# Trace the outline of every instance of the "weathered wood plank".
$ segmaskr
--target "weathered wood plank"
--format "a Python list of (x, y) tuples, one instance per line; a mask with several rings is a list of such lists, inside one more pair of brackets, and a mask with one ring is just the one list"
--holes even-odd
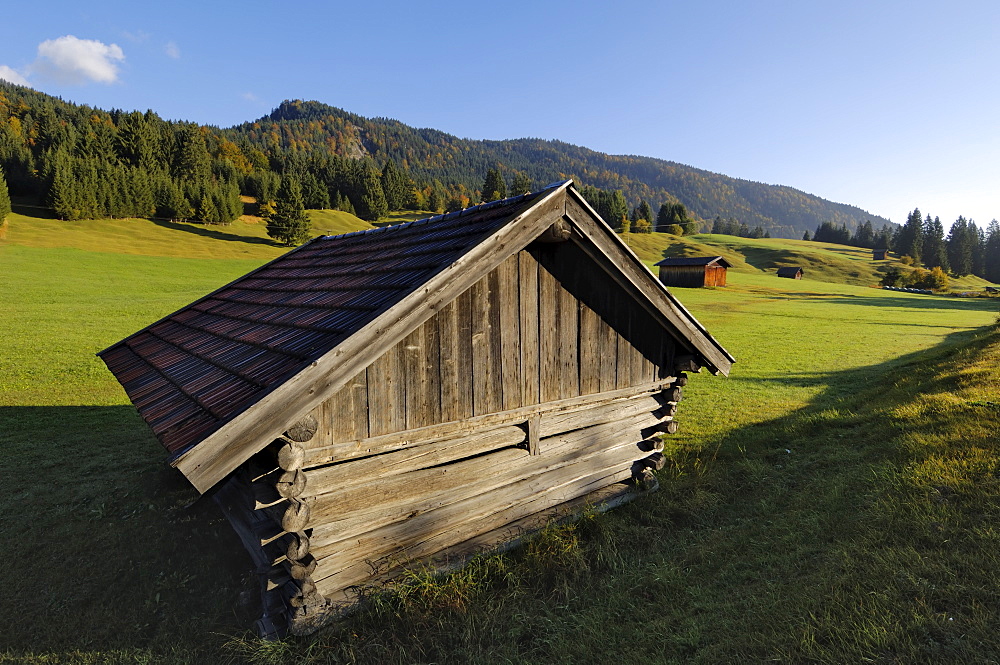
[(479, 431), (488, 427), (522, 423), (535, 414), (548, 413), (554, 414), (566, 410), (571, 410), (610, 402), (620, 399), (661, 390), (673, 381), (673, 377), (667, 377), (652, 384), (604, 392), (596, 394), (523, 407), (519, 409), (433, 425), (429, 427), (377, 436), (358, 441), (337, 443), (322, 448), (306, 449), (306, 456), (302, 464), (304, 469), (361, 457), (366, 457), (404, 448), (433, 444), (439, 440)]
[(503, 363), (502, 330), (500, 294), (500, 266), (487, 274), (488, 292), (488, 305), (489, 325), (488, 335), (490, 354), (491, 371), (488, 378), (489, 386), (487, 393), (489, 401), (486, 413), (495, 413), (503, 410)]
[(627, 422), (638, 416), (659, 411), (666, 402), (661, 392), (657, 394), (645, 394), (631, 398), (618, 400), (609, 403), (558, 412), (540, 414), (540, 435), (543, 439), (574, 430), (615, 422)]
[(473, 395), (471, 307), (471, 293), (467, 291), (458, 296), (455, 300), (443, 309), (440, 321), (441, 389), (442, 419), (446, 422), (461, 420), (473, 415)]
[(494, 368), (490, 340), (492, 325), (490, 314), (489, 291), (489, 280), (484, 278), (474, 284), (470, 290), (471, 304), (471, 340), (472, 358), (469, 367), (473, 380), (472, 402), (474, 415), (482, 415), (499, 410), (492, 407), (495, 398), (492, 393)]
[(579, 301), (568, 291), (560, 285), (557, 291), (559, 302), (559, 368), (560, 382), (559, 395), (560, 399), (565, 399), (580, 395), (579, 338)]
[[(363, 433), (358, 432), (355, 410), (354, 387), (350, 382), (340, 390), (330, 399), (324, 402), (323, 419), (323, 428), (317, 440), (311, 441), (304, 447), (313, 447), (314, 443), (320, 446), (328, 445), (337, 441), (360, 439)], [(368, 427), (364, 427), (364, 436), (367, 436)], [(367, 415), (365, 415), (366, 422), (367, 426)]]
[[(552, 274), (545, 268), (544, 261), (540, 261), (538, 273), (539, 295), (539, 326), (540, 402), (546, 402), (561, 399), (561, 353), (560, 349), (561, 339), (560, 323), (561, 325), (559, 286)], [(545, 251), (550, 250), (546, 246)]]
[[(318, 588), (333, 590), (363, 580), (372, 575), (372, 562), (378, 568), (380, 559), (388, 558), (394, 565), (431, 554), (447, 546), (458, 543), (518, 518), (557, 504), (596, 488), (597, 483), (610, 484), (628, 476), (633, 452), (617, 447), (586, 458), (579, 458), (554, 469), (542, 479), (529, 477), (506, 485), (500, 491), (478, 494), (402, 521), (388, 525), (329, 547), (312, 547), (319, 564), (314, 575)], [(522, 512), (507, 512), (511, 507), (533, 503)], [(551, 501), (539, 506), (538, 500), (544, 496), (552, 497)]]
[(632, 386), (632, 371), (631, 367), (632, 353), (632, 348), (627, 339), (617, 331), (615, 330), (617, 355), (616, 356), (616, 388), (623, 389)]
[(525, 443), (526, 433), (523, 428), (512, 425), (507, 425), (453, 438), (436, 441), (433, 445), (423, 445), (309, 470), (306, 489), (299, 495), (302, 499), (327, 493), (344, 491), (348, 488), (383, 478), (447, 463), (460, 459)]
[(313, 519), (312, 551), (316, 557), (325, 556), (336, 543), (355, 538), (379, 525), (403, 520), (410, 521), (424, 514), (474, 495), (480, 495), (531, 478), (538, 478), (539, 487), (546, 487), (551, 481), (547, 475), (567, 465), (604, 465), (609, 455), (637, 459), (645, 455), (638, 447), (642, 429), (655, 425), (659, 420), (647, 412), (626, 421), (595, 426), (542, 439), (541, 445), (545, 455), (532, 456), (524, 449), (508, 449), (448, 465), (414, 471), (371, 481), (363, 485), (311, 498), (308, 503), (311, 515), (322, 515)]
[[(527, 536), (555, 520), (570, 518), (593, 506), (602, 513), (644, 495), (633, 484), (621, 481), (628, 479), (627, 472), (621, 472), (617, 481), (604, 478), (585, 479), (586, 482), (596, 487), (571, 499), (556, 503), (553, 496), (539, 496), (536, 500), (552, 506), (512, 520), (510, 515), (498, 515), (498, 521), (503, 520), (499, 527), (440, 550), (427, 557), (418, 560), (419, 565), (429, 567), (440, 572), (455, 570), (466, 564), (471, 556), (487, 552), (501, 552), (520, 545), (523, 537)], [(357, 589), (346, 589), (325, 594), (325, 598), (340, 606), (353, 604), (358, 598)], [(411, 563), (375, 576), (364, 582), (379, 587), (397, 578)], [(572, 492), (572, 487), (568, 485), (558, 490), (568, 495)], [(535, 509), (522, 503), (525, 507), (519, 513)]]
[[(646, 359), (635, 343), (631, 344), (630, 359), (632, 371), (630, 385), (641, 385), (652, 380), (652, 374), (651, 365)], [(637, 328), (633, 319), (632, 326), (633, 339), (639, 340), (642, 336), (642, 332)]]
[[(366, 438), (370, 436), (369, 417), (368, 412), (369, 408), (367, 374), (367, 370), (363, 370), (347, 384), (351, 391), (355, 436)], [(337, 426), (335, 422), (332, 431), (338, 432)], [(338, 440), (344, 440), (339, 437)]]
[(422, 375), (422, 381), (424, 381), (424, 391), (427, 396), (427, 402), (426, 406), (428, 417), (427, 426), (443, 422), (441, 400), (441, 379), (440, 356), (439, 323), (434, 317), (423, 324), (425, 343), (424, 369)]
[[(554, 488), (538, 490), (532, 488), (529, 493), (511, 496), (502, 509), (492, 511), (488, 501), (484, 508), (474, 504), (462, 507), (466, 514), (475, 513), (475, 521), (462, 521), (461, 515), (454, 515), (451, 511), (438, 517), (449, 529), (441, 530), (420, 540), (413, 537), (399, 539), (399, 547), (378, 559), (372, 557), (365, 561), (345, 563), (341, 557), (334, 556), (319, 561), (314, 576), (318, 590), (325, 597), (344, 597), (343, 591), (348, 587), (365, 583), (375, 575), (381, 576), (404, 567), (410, 563), (503, 527), (531, 515), (554, 508), (563, 503), (626, 479), (631, 475), (626, 470), (610, 473), (605, 472), (574, 480)], [(508, 536), (519, 533), (513, 530)]]
[(527, 250), (523, 250), (518, 253), (519, 301), (519, 316), (521, 371), (523, 404), (527, 406), (539, 403), (539, 350), (538, 265), (536, 258)]
[(403, 380), (401, 343), (391, 347), (368, 368), (368, 394), (369, 408), (368, 413), (369, 431), (373, 436), (405, 430), (405, 389)]
[(600, 379), (601, 369), (601, 339), (599, 329), (600, 320), (597, 314), (589, 307), (580, 303), (579, 338), (580, 393), (584, 395), (597, 393), (601, 391)]
[[(432, 417), (433, 407), (431, 403), (432, 396), (429, 392), (428, 369), (427, 357), (428, 353), (425, 326), (421, 325), (402, 341), (404, 398), (405, 402), (405, 429), (409, 430), (426, 426), (436, 422)], [(434, 402), (439, 402), (441, 396), (433, 395)]]
[(458, 305), (456, 300), (443, 307), (433, 320), (437, 322), (438, 335), (439, 339), (441, 419), (446, 422), (460, 419), (459, 398), (458, 392), (462, 386), (459, 377), (460, 371), (459, 360), (459, 330)]
[(502, 393), (502, 409), (506, 411), (524, 406), (523, 393), (523, 379), (521, 375), (521, 342), (518, 265), (519, 261), (518, 255), (512, 255), (497, 268), (498, 280), (497, 290), (499, 309), (499, 323), (501, 350), (501, 370), (500, 374)]
[(618, 342), (619, 337), (611, 326), (605, 320), (601, 318), (598, 329), (600, 354), (600, 389), (601, 393), (616, 390), (618, 386), (617, 372)]

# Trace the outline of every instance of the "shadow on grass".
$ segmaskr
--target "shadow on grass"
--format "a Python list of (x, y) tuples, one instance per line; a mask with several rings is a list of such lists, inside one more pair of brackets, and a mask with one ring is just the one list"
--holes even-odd
[(13, 566), (0, 599), (0, 618), (5, 626), (3, 648), (22, 654), (58, 654), (63, 658), (75, 651), (104, 653), (118, 649), (137, 656), (146, 651), (159, 654), (192, 655), (205, 648), (218, 648), (222, 633), (242, 634), (256, 617), (250, 609), (242, 610), (238, 595), (247, 585), (251, 564), (234, 533), (210, 500), (193, 501), (199, 496), (179, 473), (166, 465), (164, 452), (131, 406), (0, 407), (0, 463), (5, 481), (0, 500), (0, 553)]
[[(622, 526), (621, 538), (645, 537), (655, 550), (652, 576), (685, 570), (664, 620), (673, 635), (698, 635), (693, 643), (667, 637), (668, 646), (657, 657), (688, 662), (987, 662), (1000, 655), (1000, 641), (993, 628), (1000, 619), (994, 596), (1000, 581), (993, 529), (1000, 501), (1000, 455), (996, 450), (997, 414), (975, 401), (948, 404), (947, 398), (960, 392), (968, 366), (983, 362), (980, 355), (999, 342), (994, 328), (956, 332), (934, 348), (864, 368), (789, 377), (791, 385), (827, 385), (807, 406), (779, 418), (735, 430), (711, 442), (682, 441), (673, 449), (663, 489), (642, 511), (664, 517), (669, 525), (640, 535), (631, 524)], [(922, 478), (915, 469), (932, 469)]]
[(149, 218), (152, 223), (167, 229), (181, 231), (217, 240), (245, 242), (249, 244), (264, 245), (275, 247), (286, 247), (273, 239), (241, 235), (224, 231), (224, 227), (212, 228), (204, 225), (176, 222), (160, 218)]

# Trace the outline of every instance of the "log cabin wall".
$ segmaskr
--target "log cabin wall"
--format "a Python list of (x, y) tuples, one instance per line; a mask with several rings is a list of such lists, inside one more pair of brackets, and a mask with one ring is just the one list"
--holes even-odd
[(350, 587), (393, 574), (409, 561), (506, 540), (534, 516), (615, 483), (639, 476), (659, 446), (651, 437), (672, 421), (680, 391), (672, 375), (675, 342), (630, 297), (602, 275), (573, 242), (532, 245), (509, 258), (387, 352), (313, 412), (319, 427), (312, 439), (292, 445), (301, 453), (286, 454), (285, 472), (303, 475), (287, 509), (305, 510), (308, 522), (294, 525), (309, 538), (310, 582), (326, 600), (350, 602)]

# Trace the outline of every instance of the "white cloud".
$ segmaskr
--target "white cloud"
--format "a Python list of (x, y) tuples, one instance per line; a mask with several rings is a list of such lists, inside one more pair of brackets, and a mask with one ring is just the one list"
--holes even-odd
[(245, 92), (241, 95), (246, 101), (256, 102), (260, 101), (258, 97), (253, 93), (251, 92)]
[(115, 44), (108, 45), (96, 40), (84, 40), (71, 35), (67, 35), (59, 38), (42, 42), (38, 47), (38, 57), (30, 68), (31, 72), (64, 84), (83, 84), (91, 81), (109, 84), (118, 81), (118, 64), (126, 59), (121, 48)]
[(176, 43), (172, 41), (168, 41), (165, 46), (165, 52), (170, 58), (177, 59), (181, 57), (180, 49)]
[(30, 85), (26, 78), (18, 72), (10, 67), (5, 65), (0, 65), (0, 78), (6, 81), (17, 85), (28, 86)]

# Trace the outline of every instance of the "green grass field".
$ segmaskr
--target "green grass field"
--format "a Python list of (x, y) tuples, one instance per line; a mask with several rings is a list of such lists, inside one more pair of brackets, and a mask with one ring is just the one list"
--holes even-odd
[[(610, 513), (544, 532), (526, 547), (504, 556), (484, 557), (445, 580), (416, 575), (413, 585), (311, 638), (268, 644), (249, 637), (256, 581), (237, 538), (209, 501), (202, 501), (164, 461), (164, 453), (94, 353), (280, 253), (255, 224), (210, 227), (131, 220), (67, 223), (14, 216), (0, 254), (6, 289), (0, 303), (0, 477), (0, 548), (10, 574), (0, 601), (0, 663), (432, 663), (690, 663), (986, 663), (1000, 661), (1000, 480), (997, 300), (912, 295), (866, 288), (865, 258), (838, 246), (706, 236), (684, 239), (740, 261), (723, 289), (675, 289), (677, 296), (738, 360), (730, 378), (693, 375), (677, 416), (683, 429), (669, 441), (670, 465), (659, 474), (662, 490)], [(800, 257), (831, 252), (828, 280), (779, 280), (764, 270), (776, 253)], [(656, 261), (676, 238), (633, 234), (628, 240), (646, 261)], [(334, 229), (334, 216), (313, 223), (319, 233)]]

